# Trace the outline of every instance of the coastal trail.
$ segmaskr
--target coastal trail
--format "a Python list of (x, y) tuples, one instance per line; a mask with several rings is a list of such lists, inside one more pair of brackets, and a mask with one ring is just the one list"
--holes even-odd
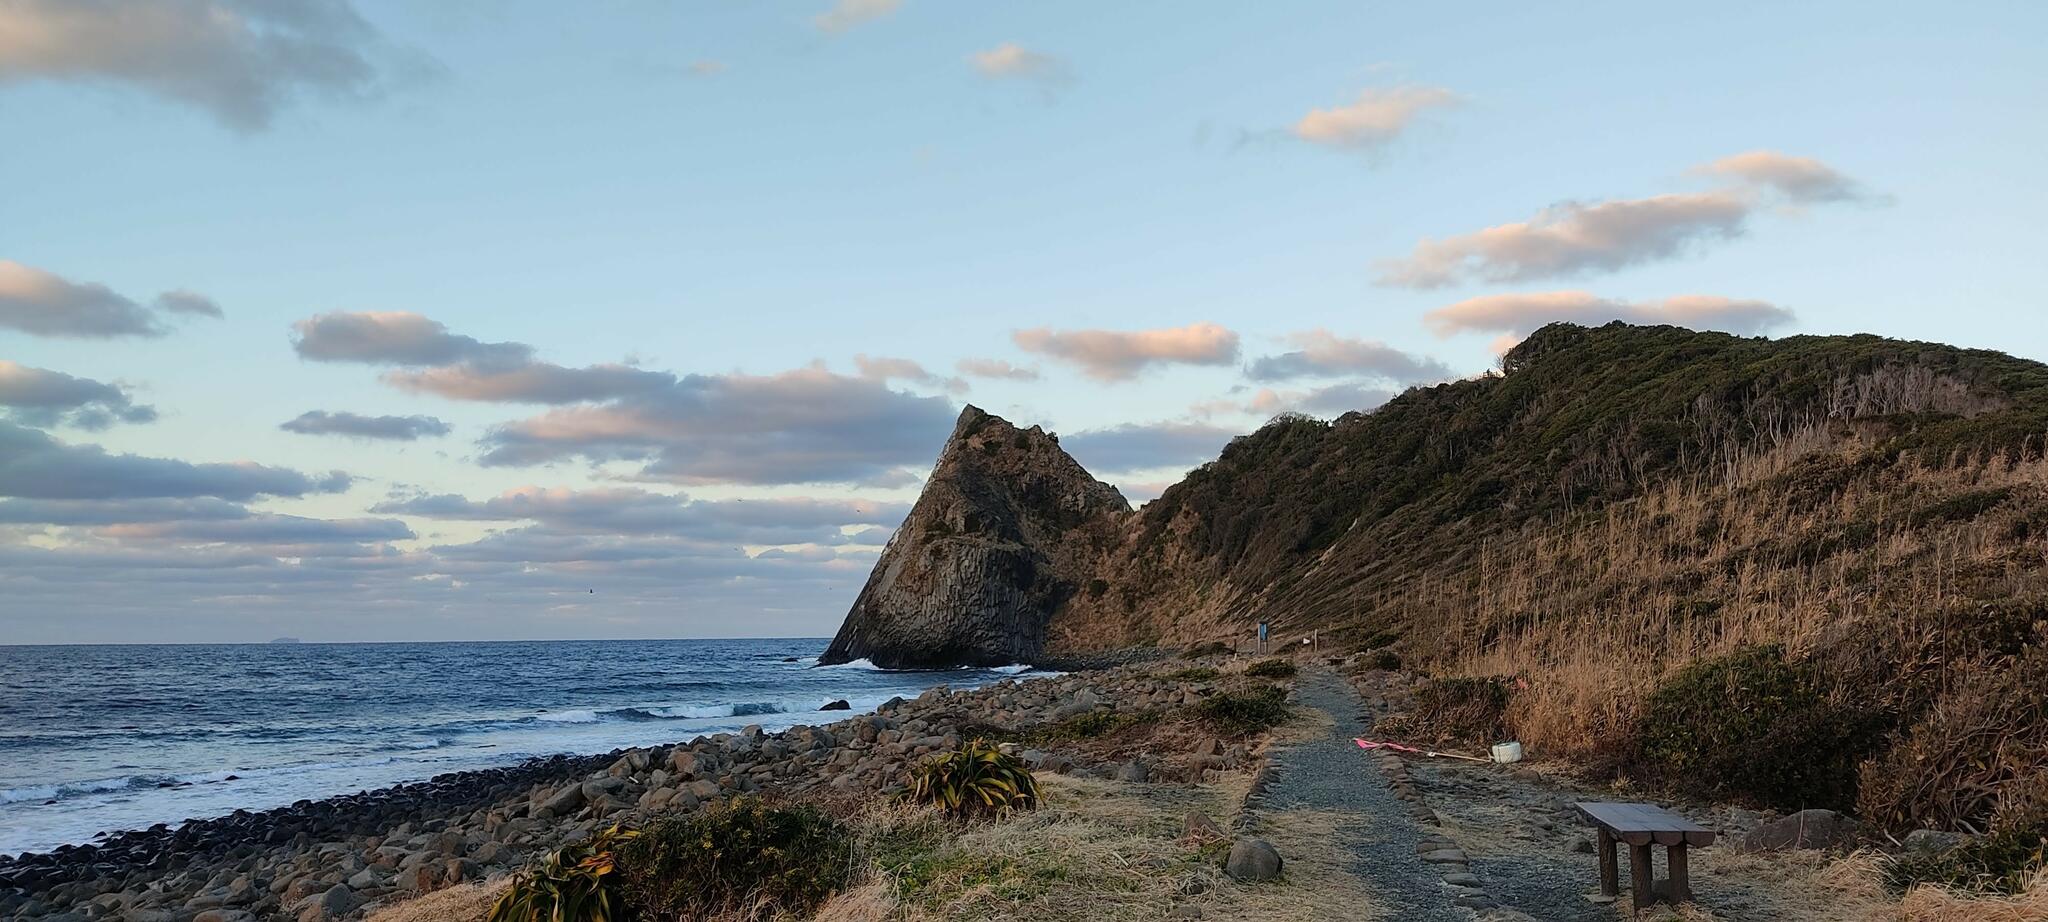
[(1371, 904), (1361, 908), (1360, 918), (1411, 920), (1418, 922), (1471, 922), (1475, 910), (1452, 904), (1461, 891), (1445, 883), (1417, 849), (1429, 833), (1410, 813), (1410, 809), (1368, 756), (1351, 742), (1365, 733), (1360, 696), (1341, 677), (1321, 669), (1302, 673), (1296, 695), (1298, 705), (1326, 713), (1330, 724), (1321, 735), (1285, 746), (1269, 754), (1275, 777), (1249, 804), (1255, 813), (1313, 811), (1336, 817), (1335, 833), (1328, 846), (1349, 853), (1348, 868), (1371, 892)]

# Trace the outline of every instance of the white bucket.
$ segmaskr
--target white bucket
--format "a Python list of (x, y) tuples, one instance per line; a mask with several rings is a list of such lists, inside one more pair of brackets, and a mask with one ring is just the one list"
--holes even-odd
[(1501, 764), (1506, 764), (1518, 762), (1523, 758), (1523, 747), (1519, 742), (1511, 741), (1496, 744), (1491, 747), (1491, 754), (1494, 762)]

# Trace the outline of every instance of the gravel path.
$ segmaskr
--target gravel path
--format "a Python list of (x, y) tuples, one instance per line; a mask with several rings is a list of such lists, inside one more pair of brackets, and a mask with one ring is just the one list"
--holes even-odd
[(1473, 912), (1450, 905), (1452, 896), (1436, 872), (1422, 861), (1415, 848), (1424, 833), (1373, 763), (1350, 740), (1364, 733), (1359, 696), (1339, 676), (1318, 670), (1303, 674), (1296, 690), (1299, 704), (1327, 712), (1335, 724), (1325, 737), (1291, 746), (1274, 754), (1275, 778), (1254, 803), (1259, 810), (1307, 809), (1350, 813), (1350, 819), (1339, 826), (1339, 842), (1356, 856), (1351, 870), (1371, 889), (1379, 918), (1420, 922), (1472, 922)]

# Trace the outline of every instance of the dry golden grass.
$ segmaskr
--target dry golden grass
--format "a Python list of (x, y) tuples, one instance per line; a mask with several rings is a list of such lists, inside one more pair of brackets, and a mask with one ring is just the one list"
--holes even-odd
[[(1904, 462), (1877, 472), (1859, 471), (1832, 482), (1814, 459), (1850, 459), (1866, 449), (1848, 430), (1812, 426), (1785, 431), (1769, 448), (1726, 458), (1707, 476), (1650, 488), (1639, 500), (1488, 540), (1452, 566), (1400, 588), (1398, 604), (1407, 622), (1441, 627), (1410, 637), (1411, 655), (1458, 675), (1526, 675), (1531, 687), (1515, 696), (1509, 716), (1518, 737), (1536, 753), (1586, 759), (1629, 730), (1648, 691), (1678, 667), (1748, 645), (1776, 642), (1798, 655), (1846, 638), (1945, 667), (1958, 651), (1939, 649), (1946, 633), (1926, 616), (1962, 601), (2008, 598), (2048, 590), (2048, 544), (2013, 539), (2015, 521), (2048, 490), (2048, 459), (1984, 460), (1938, 466)], [(1951, 521), (1917, 515), (1938, 503), (2006, 489), (2027, 502)], [(1799, 544), (1874, 526), (1876, 532), (1799, 557)]]
[(481, 922), (487, 915), (492, 904), (511, 883), (511, 877), (507, 875), (480, 882), (462, 884), (377, 910), (366, 917), (366, 922)]
[[(1046, 804), (1038, 811), (968, 828), (902, 874), (916, 877), (899, 901), (897, 880), (885, 877), (835, 898), (817, 917), (838, 922), (1028, 919), (1157, 920), (1182, 905), (1197, 907), (1206, 917), (1257, 920), (1369, 918), (1370, 895), (1327, 844), (1341, 817), (1305, 812), (1272, 813), (1260, 832), (1287, 857), (1286, 874), (1281, 882), (1247, 887), (1221, 874), (1222, 845), (1190, 843), (1181, 838), (1183, 816), (1192, 809), (1226, 820), (1243, 795), (1248, 779), (1242, 775), (1216, 785), (1127, 784), (1047, 775), (1040, 780)], [(886, 826), (919, 822), (916, 818), (883, 809), (859, 821)]]

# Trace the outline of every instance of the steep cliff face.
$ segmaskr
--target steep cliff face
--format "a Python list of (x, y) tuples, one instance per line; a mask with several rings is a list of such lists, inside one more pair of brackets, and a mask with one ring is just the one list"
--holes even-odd
[(1058, 446), (1057, 438), (1035, 427), (1024, 431), (971, 405), (964, 410), (912, 512), (892, 538), (821, 663), (834, 664), (864, 658), (884, 668), (943, 667), (1031, 662), (1042, 654), (1048, 620), (1073, 596), (1085, 592), (1102, 555), (1114, 547), (1131, 507), (1113, 487), (1095, 480)]

